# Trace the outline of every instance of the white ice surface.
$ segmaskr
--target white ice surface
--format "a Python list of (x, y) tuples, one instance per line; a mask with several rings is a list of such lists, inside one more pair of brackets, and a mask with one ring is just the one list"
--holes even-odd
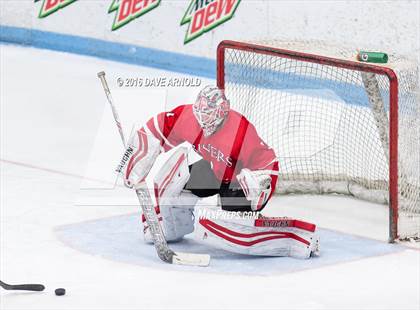
[[(300, 271), (259, 275), (203, 272), (168, 266), (163, 269), (151, 266), (117, 261), (77, 250), (58, 240), (56, 231), (58, 227), (138, 213), (138, 208), (127, 190), (119, 189), (112, 193), (90, 191), (86, 194), (81, 194), (82, 177), (89, 168), (102, 119), (110, 111), (95, 73), (106, 69), (112, 90), (116, 90), (116, 77), (159, 76), (176, 76), (172, 73), (127, 65), (92, 58), (0, 44), (1, 155), (0, 258), (0, 278), (9, 283), (42, 282), (48, 287), (43, 293), (29, 293), (0, 291), (0, 309), (136, 309), (145, 308), (208, 309), (213, 308), (246, 309), (264, 308), (281, 309), (418, 309), (420, 305), (420, 251), (408, 249), (385, 255), (359, 259)], [(296, 216), (315, 222), (321, 227), (377, 239), (385, 239), (387, 234), (387, 213), (385, 207), (340, 197), (327, 197), (290, 196), (275, 199), (266, 214)], [(180, 104), (192, 98), (195, 89), (175, 91), (169, 95), (168, 106)], [(138, 96), (138, 89), (128, 89), (114, 94), (117, 103), (133, 100)], [(57, 298), (52, 291), (57, 287), (67, 288), (67, 295)], [(110, 149), (119, 143), (118, 136), (110, 137)], [(151, 112), (150, 105), (145, 105), (145, 113)], [(227, 265), (238, 262), (226, 260)], [(88, 197), (92, 203), (86, 203)]]

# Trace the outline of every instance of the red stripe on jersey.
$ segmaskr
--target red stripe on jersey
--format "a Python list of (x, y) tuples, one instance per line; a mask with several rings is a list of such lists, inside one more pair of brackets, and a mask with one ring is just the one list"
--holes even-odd
[(233, 175), (235, 171), (236, 166), (243, 143), (249, 123), (247, 119), (243, 116), (241, 116), (241, 117), (237, 131), (234, 140), (231, 151), (230, 156), (233, 160), (232, 168), (230, 169), (226, 168), (223, 176), (222, 181), (231, 180), (233, 179)]
[[(170, 112), (160, 114), (158, 118), (159, 126), (160, 126), (164, 128), (163, 129), (162, 132), (165, 137), (166, 138), (171, 142), (168, 138), (169, 137), (170, 137), (171, 132), (179, 118), (182, 114), (185, 107), (184, 105), (178, 107), (174, 109)], [(163, 120), (161, 120), (159, 117), (163, 114), (164, 116)], [(162, 121), (163, 121), (163, 126), (162, 126), (161, 121)]]
[[(216, 235), (232, 243), (237, 244), (243, 246), (251, 246), (263, 242), (275, 239), (281, 239), (288, 238), (293, 239), (308, 245), (311, 243), (295, 234), (288, 232), (269, 231), (265, 232), (251, 233), (247, 234), (233, 231), (217, 224), (207, 219), (200, 219), (199, 222), (206, 229)], [(251, 238), (257, 237), (261, 236), (266, 236), (255, 240), (245, 241), (234, 238), (234, 237), (245, 238)]]
[(159, 140), (161, 145), (163, 145), (164, 142), (161, 136), (154, 126), (154, 122), (153, 118), (146, 122), (147, 129), (148, 128), (155, 138)]
[[(160, 113), (153, 118), (148, 121), (147, 124), (148, 127), (155, 137), (159, 140), (161, 144), (164, 148), (165, 152), (169, 150), (174, 146), (178, 145), (180, 143), (174, 142), (171, 136), (171, 133), (174, 128), (179, 117), (183, 110), (183, 106), (177, 108), (170, 112), (164, 112)], [(158, 128), (155, 127), (158, 126)]]

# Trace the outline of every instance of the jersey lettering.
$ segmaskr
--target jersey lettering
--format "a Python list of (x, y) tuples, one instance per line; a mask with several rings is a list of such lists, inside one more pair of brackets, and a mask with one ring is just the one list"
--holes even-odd
[(207, 157), (206, 154), (210, 156), (211, 158), (216, 159), (217, 162), (221, 162), (225, 164), (228, 168), (233, 166), (233, 160), (232, 158), (228, 156), (226, 157), (224, 153), (220, 150), (208, 143), (209, 144), (198, 144), (198, 149), (193, 146), (199, 154), (203, 156), (204, 158)]

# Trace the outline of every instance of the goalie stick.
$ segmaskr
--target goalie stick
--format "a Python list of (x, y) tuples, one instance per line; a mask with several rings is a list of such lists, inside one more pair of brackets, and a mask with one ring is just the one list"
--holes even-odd
[[(154, 245), (158, 255), (161, 260), (168, 263), (181, 265), (202, 266), (208, 266), (210, 261), (210, 256), (206, 254), (197, 254), (191, 253), (175, 252), (168, 247), (167, 243), (153, 206), (151, 203), (151, 199), (149, 191), (145, 183), (144, 183), (142, 187), (136, 189), (136, 193), (145, 218), (150, 230)], [(105, 77), (105, 72), (102, 71), (97, 74), (98, 78), (100, 79), (108, 101), (111, 107), (112, 113), (120, 135), (124, 147), (126, 147), (126, 143), (119, 117)]]
[(45, 288), (45, 286), (41, 284), (25, 284), (13, 285), (5, 283), (2, 281), (0, 281), (0, 285), (3, 289), (8, 290), (17, 290), (36, 291), (43, 291)]

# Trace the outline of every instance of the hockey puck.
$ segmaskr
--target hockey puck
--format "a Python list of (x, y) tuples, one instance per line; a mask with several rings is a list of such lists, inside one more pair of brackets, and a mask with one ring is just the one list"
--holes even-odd
[(63, 288), (57, 288), (55, 291), (55, 295), (60, 296), (66, 295), (65, 294), (65, 289)]

